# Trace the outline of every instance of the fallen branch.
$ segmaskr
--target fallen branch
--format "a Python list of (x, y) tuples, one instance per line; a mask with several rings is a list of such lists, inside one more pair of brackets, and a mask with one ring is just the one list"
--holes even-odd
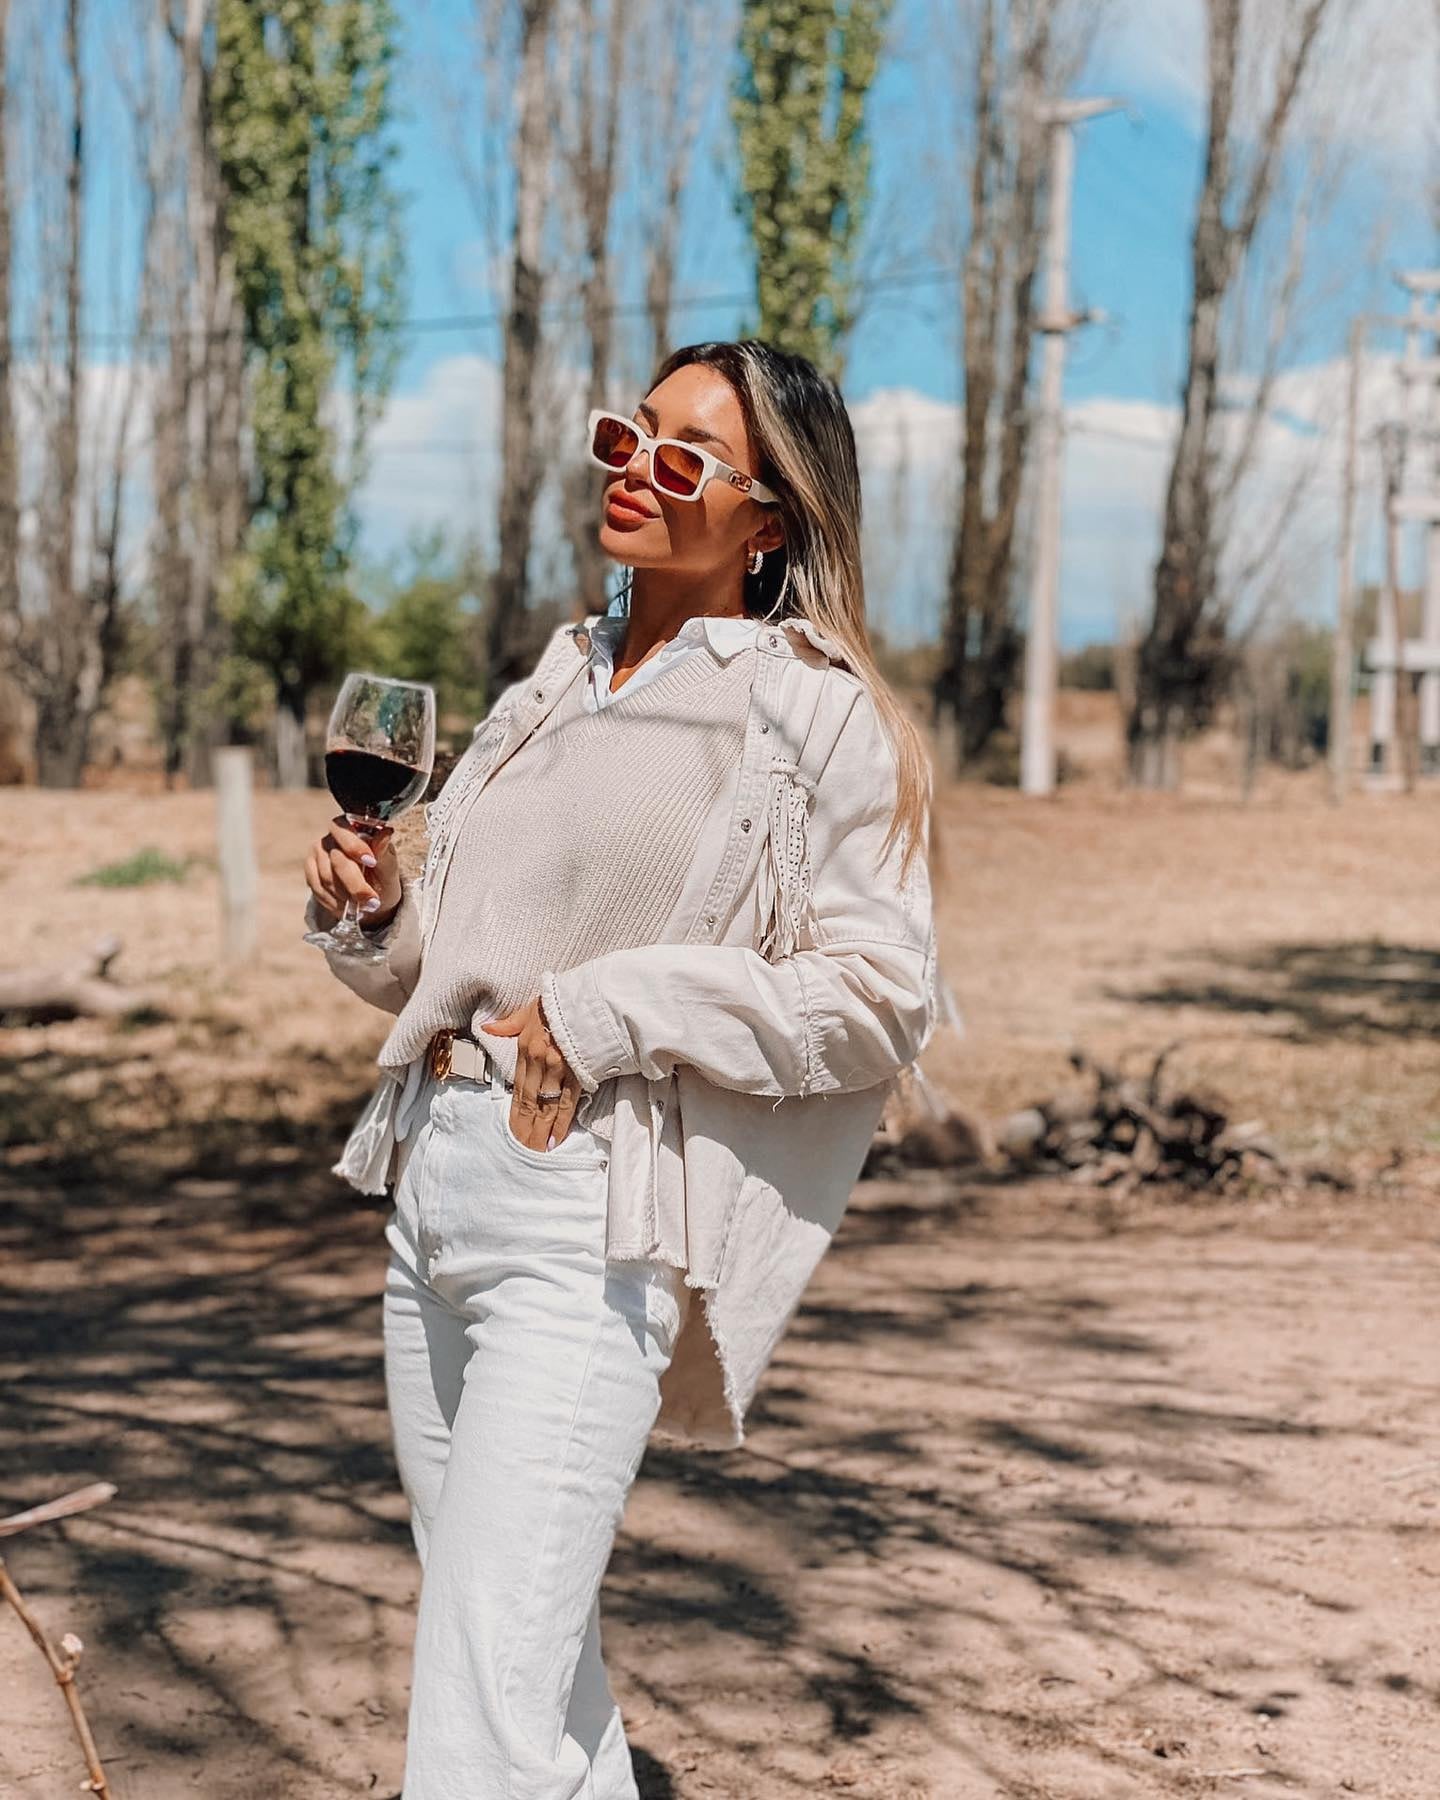
[(84, 961), (32, 970), (14, 969), (0, 970), (0, 1017), (19, 1024), (40, 1025), (84, 1016), (119, 1017), (140, 1009), (161, 1015), (168, 1010), (146, 995), (119, 985), (111, 977), (110, 970), (122, 947), (120, 938), (109, 936), (96, 943)]
[[(74, 1730), (90, 1772), (83, 1788), (105, 1800), (113, 1799), (76, 1683), (76, 1671), (85, 1646), (75, 1634), (66, 1633), (58, 1647), (53, 1645), (10, 1575), (4, 1559), (0, 1557), (0, 1596), (11, 1606), (42, 1653), (66, 1701)], [(7, 1536), (95, 1507), (112, 1497), (117, 1490), (109, 1483), (97, 1483), (0, 1521), (0, 1535)]]
[(102, 1504), (113, 1498), (118, 1489), (111, 1483), (95, 1483), (54, 1500), (0, 1520), (0, 1537), (16, 1535), (34, 1526), (74, 1515)]

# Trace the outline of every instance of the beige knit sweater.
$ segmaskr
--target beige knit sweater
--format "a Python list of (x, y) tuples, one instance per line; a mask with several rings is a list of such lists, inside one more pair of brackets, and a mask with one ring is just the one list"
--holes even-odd
[[(584, 710), (582, 683), (576, 681), (537, 733), (487, 782), (458, 829), (418, 983), (378, 1055), (380, 1066), (402, 1068), (422, 1053), (432, 1034), (446, 1027), (475, 1029), (536, 997), (546, 971), (562, 972), (609, 952), (658, 942), (691, 867), (701, 826), (726, 781), (738, 771), (755, 660), (752, 650), (720, 664), (709, 654), (692, 655), (630, 694), (622, 690), (597, 714)], [(485, 1039), (507, 1080), (513, 1079), (516, 1055), (514, 1038)]]

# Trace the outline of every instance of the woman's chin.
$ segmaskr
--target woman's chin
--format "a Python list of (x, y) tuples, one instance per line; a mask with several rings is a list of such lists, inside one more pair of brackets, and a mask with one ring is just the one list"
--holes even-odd
[(603, 554), (617, 563), (634, 567), (645, 566), (664, 561), (668, 553), (668, 544), (646, 544), (650, 533), (645, 524), (632, 529), (602, 521), (598, 535), (598, 544)]

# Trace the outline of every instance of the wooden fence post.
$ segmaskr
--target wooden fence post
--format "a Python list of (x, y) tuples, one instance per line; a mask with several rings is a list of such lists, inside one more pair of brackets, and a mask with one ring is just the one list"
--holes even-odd
[(223, 952), (226, 962), (241, 962), (250, 956), (256, 943), (258, 871), (253, 829), (252, 802), (253, 775), (251, 749), (243, 746), (226, 746), (215, 751), (216, 812), (222, 907)]

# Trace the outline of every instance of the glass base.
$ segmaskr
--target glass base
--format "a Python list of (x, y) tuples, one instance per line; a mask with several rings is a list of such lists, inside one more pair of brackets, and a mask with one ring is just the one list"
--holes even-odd
[(340, 918), (329, 930), (309, 931), (303, 934), (305, 942), (316, 946), (328, 953), (338, 954), (359, 962), (374, 964), (384, 962), (386, 955), (386, 949), (367, 936), (354, 918)]

